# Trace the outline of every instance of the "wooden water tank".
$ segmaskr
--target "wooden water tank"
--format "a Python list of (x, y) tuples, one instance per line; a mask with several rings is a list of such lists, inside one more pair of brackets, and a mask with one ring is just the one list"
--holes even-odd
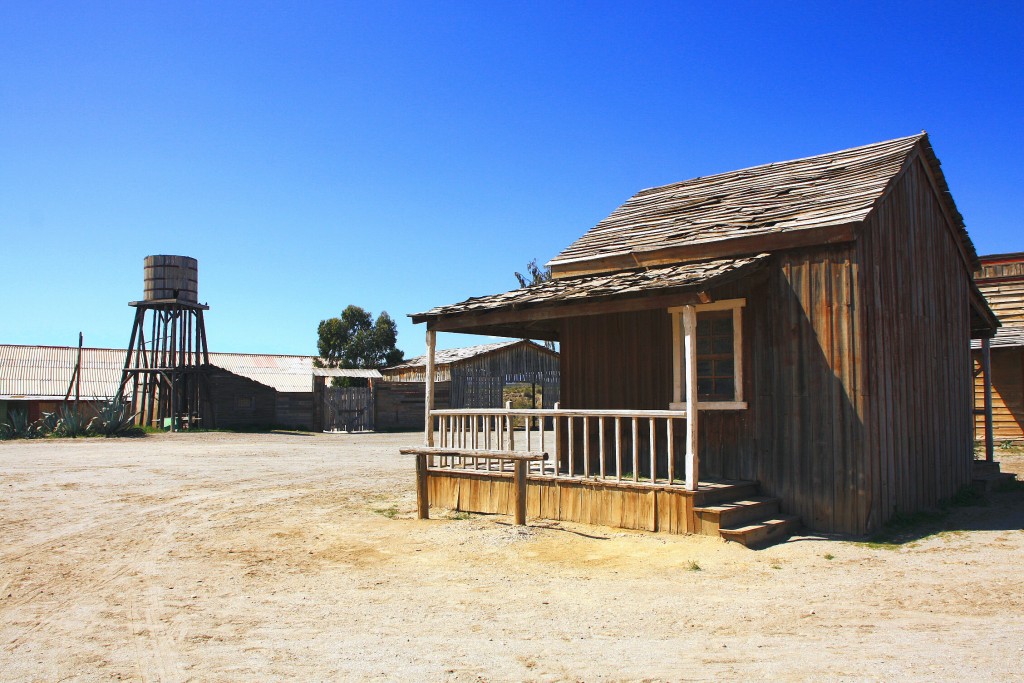
[(148, 301), (172, 299), (190, 303), (198, 303), (198, 269), (197, 260), (188, 256), (166, 255), (151, 255), (144, 258), (144, 299)]

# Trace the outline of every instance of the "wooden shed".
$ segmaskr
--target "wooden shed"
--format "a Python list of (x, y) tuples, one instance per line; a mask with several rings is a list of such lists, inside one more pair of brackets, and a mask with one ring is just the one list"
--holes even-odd
[[(448, 409), (499, 408), (512, 399), (517, 407), (552, 408), (558, 403), (560, 386), (559, 353), (524, 338), (435, 351), (433, 379), (434, 407)], [(423, 429), (425, 422), (424, 406), (427, 356), (420, 356), (381, 371), (384, 381), (377, 385), (378, 414), (389, 429)]]
[(992, 418), (992, 437), (998, 441), (1024, 441), (1024, 252), (981, 256), (981, 268), (975, 274), (975, 280), (991, 309), (999, 318), (1001, 325), (996, 335), (986, 344), (981, 340), (972, 342), (975, 370), (976, 433), (980, 438), (985, 432), (984, 422), (986, 411), (985, 380), (986, 350), (988, 354), (987, 363), (990, 369), (990, 406)]
[[(748, 543), (764, 542), (801, 524), (822, 532), (867, 533), (893, 516), (937, 505), (971, 481), (973, 436), (970, 338), (991, 336), (997, 324), (971, 277), (980, 264), (926, 133), (824, 155), (761, 166), (640, 191), (549, 262), (554, 280), (502, 294), (478, 297), (411, 316), (426, 325), (429, 350), (438, 331), (553, 339), (561, 342), (561, 405), (548, 411), (431, 410), (426, 442), (454, 450), (546, 450), (552, 459), (530, 465), (528, 506), (532, 515), (634, 528), (716, 534)], [(484, 512), (510, 512), (510, 475), (500, 459), (431, 455), (428, 467), (429, 496), (436, 504)], [(547, 435), (540, 417), (554, 420), (554, 434)]]

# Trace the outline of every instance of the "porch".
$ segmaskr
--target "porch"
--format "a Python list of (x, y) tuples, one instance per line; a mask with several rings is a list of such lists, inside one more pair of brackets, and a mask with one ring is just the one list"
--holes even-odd
[(459, 511), (577, 522), (639, 530), (718, 535), (750, 545), (768, 543), (791, 533), (798, 524), (797, 517), (779, 514), (779, 499), (760, 496), (758, 482), (700, 478), (696, 449), (687, 447), (687, 410), (651, 411), (519, 409), (431, 410), (425, 441), (433, 446), (406, 451), (419, 453), (421, 515), (427, 514), (425, 504)]

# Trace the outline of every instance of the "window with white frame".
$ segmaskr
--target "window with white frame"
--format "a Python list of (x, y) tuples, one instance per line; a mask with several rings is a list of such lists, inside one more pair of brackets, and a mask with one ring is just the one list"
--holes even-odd
[[(748, 406), (743, 400), (742, 315), (745, 299), (731, 299), (711, 303), (694, 305), (695, 319), (696, 380), (698, 400), (702, 409), (744, 409)], [(671, 409), (686, 409), (686, 380), (684, 307), (669, 308), (672, 319), (674, 350), (673, 354), (674, 394)]]

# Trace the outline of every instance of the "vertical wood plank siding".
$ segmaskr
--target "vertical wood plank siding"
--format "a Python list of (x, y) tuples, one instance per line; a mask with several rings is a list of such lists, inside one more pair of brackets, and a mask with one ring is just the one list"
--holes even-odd
[(865, 353), (866, 430), (869, 436), (865, 461), (870, 467), (864, 490), (867, 497), (865, 528), (877, 527), (897, 511), (909, 513), (934, 505), (970, 481), (972, 454), (972, 382), (971, 378), (969, 290), (970, 275), (919, 159), (915, 159), (867, 221), (857, 245), (857, 260), (864, 265), (859, 294), (864, 302), (862, 320), (868, 343)]
[[(995, 441), (1011, 439), (1017, 441), (1024, 439), (1024, 348), (1018, 347), (993, 348), (991, 352), (993, 430)], [(974, 390), (976, 409), (983, 406), (983, 378), (980, 372), (980, 352), (973, 353), (975, 371)], [(984, 415), (977, 415), (975, 419), (975, 439), (984, 440)]]
[[(969, 294), (970, 275), (919, 160), (914, 162), (866, 221), (859, 239), (851, 245), (779, 253), (761, 274), (711, 292), (714, 299), (744, 297), (745, 388), (748, 411), (703, 411), (699, 425), (701, 476), (759, 480), (766, 494), (781, 497), (783, 511), (800, 515), (807, 526), (820, 531), (862, 534), (877, 528), (898, 511), (910, 513), (936, 504), (970, 481), (972, 435)], [(654, 310), (566, 319), (560, 323), (563, 408), (617, 409), (665, 409), (672, 397), (672, 335), (667, 310)]]

